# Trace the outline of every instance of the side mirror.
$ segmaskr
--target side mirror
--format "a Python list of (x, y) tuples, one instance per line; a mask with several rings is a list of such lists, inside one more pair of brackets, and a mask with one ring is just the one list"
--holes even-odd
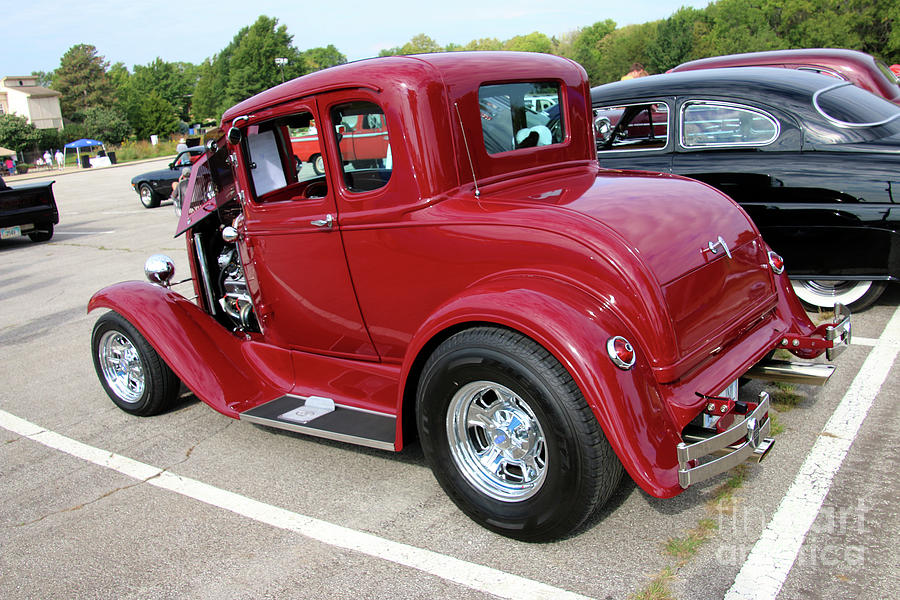
[(227, 138), (230, 144), (235, 145), (239, 144), (243, 137), (242, 131), (239, 128), (232, 126), (229, 130), (227, 134)]
[(168, 166), (169, 166), (169, 169), (175, 169), (176, 167), (174, 160), (173, 162), (170, 162)]

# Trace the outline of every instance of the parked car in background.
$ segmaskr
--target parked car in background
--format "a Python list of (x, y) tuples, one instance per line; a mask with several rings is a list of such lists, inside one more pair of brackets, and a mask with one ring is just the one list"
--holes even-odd
[(666, 74), (597, 86), (592, 91), (593, 108), (601, 114), (618, 114), (616, 123), (598, 142), (598, 156), (601, 166), (618, 169), (640, 169), (685, 175), (712, 185), (731, 196), (751, 215), (769, 245), (784, 257), (796, 294), (810, 306), (828, 308), (839, 302), (857, 310), (871, 305), (885, 289), (886, 283), (900, 276), (900, 107), (851, 84), (818, 74), (771, 68), (722, 68)]
[(890, 68), (883, 62), (863, 52), (844, 49), (826, 48), (822, 49), (797, 49), (756, 52), (712, 57), (686, 62), (671, 69), (669, 73), (693, 70), (729, 67), (758, 66), (794, 69), (819, 73), (847, 81), (895, 103), (900, 105), (900, 81)]
[(146, 208), (156, 208), (162, 200), (170, 198), (173, 190), (172, 184), (178, 180), (182, 173), (182, 169), (191, 166), (194, 160), (205, 152), (205, 148), (201, 146), (196, 146), (180, 152), (176, 157), (165, 169), (160, 169), (141, 174), (132, 178), (131, 185), (138, 194), (142, 205)]
[[(780, 346), (805, 359), (836, 352), (849, 343), (849, 313), (841, 308), (836, 323), (814, 326), (791, 290), (780, 257), (770, 250), (747, 215), (721, 192), (683, 177), (600, 170), (591, 128), (587, 72), (573, 61), (532, 52), (457, 52), (366, 60), (317, 71), (245, 100), (223, 114), (222, 136), (194, 165), (177, 233), (185, 235), (193, 286), (184, 296), (169, 288), (175, 265), (166, 257), (152, 256), (144, 269), (151, 283), (124, 282), (95, 293), (88, 309), (108, 309), (93, 328), (92, 353), (98, 377), (114, 404), (134, 415), (153, 415), (171, 406), (182, 382), (201, 400), (230, 418), (396, 452), (417, 437), (437, 480), (462, 510), (480, 524), (505, 535), (532, 541), (560, 538), (577, 529), (615, 491), (624, 470), (650, 495), (668, 498), (741, 462), (762, 460), (770, 448), (767, 395), (739, 399), (737, 381), (761, 361), (790, 379), (797, 364), (772, 365), (767, 357)], [(297, 169), (290, 137), (317, 123), (325, 173)], [(388, 139), (370, 159), (346, 160), (348, 116)], [(553, 127), (525, 106), (526, 96), (552, 91), (563, 113)], [(831, 365), (802, 363), (822, 383)]]
[(42, 242), (50, 240), (54, 232), (54, 227), (59, 221), (58, 211), (52, 188), (53, 182), (24, 185), (18, 185), (14, 188), (7, 185), (0, 176), (0, 240), (3, 240), (27, 236), (33, 241)]

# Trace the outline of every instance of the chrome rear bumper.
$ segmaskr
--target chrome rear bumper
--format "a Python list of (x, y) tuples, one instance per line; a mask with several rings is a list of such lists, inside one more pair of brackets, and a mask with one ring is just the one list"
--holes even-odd
[[(679, 465), (679, 484), (685, 488), (724, 472), (745, 461), (760, 462), (764, 459), (776, 441), (768, 437), (770, 430), (770, 420), (768, 415), (770, 403), (768, 394), (761, 391), (758, 405), (744, 420), (721, 433), (690, 444), (684, 442), (678, 443), (677, 450)], [(712, 458), (701, 464), (694, 462), (704, 458)]]

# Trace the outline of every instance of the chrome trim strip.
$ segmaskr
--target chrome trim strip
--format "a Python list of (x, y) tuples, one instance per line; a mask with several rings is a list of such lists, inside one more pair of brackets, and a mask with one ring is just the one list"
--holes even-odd
[[(678, 143), (680, 147), (687, 149), (745, 147), (762, 147), (772, 144), (779, 138), (781, 131), (781, 124), (778, 119), (763, 109), (743, 104), (718, 101), (694, 100), (688, 100), (681, 107), (679, 113), (679, 130)], [(771, 139), (760, 142), (730, 142), (687, 145), (684, 138), (685, 128), (685, 112), (687, 108), (697, 105), (712, 106), (718, 106), (755, 113), (773, 122), (775, 126), (775, 134)]]
[[(756, 409), (743, 420), (726, 431), (692, 444), (678, 443), (677, 450), (679, 465), (678, 477), (681, 487), (685, 488), (724, 472), (749, 459), (761, 460), (770, 450), (775, 441), (769, 437), (771, 423), (768, 414), (770, 401), (767, 392), (761, 392), (759, 397), (760, 401)], [(746, 441), (736, 446), (734, 450), (723, 456), (694, 467), (689, 466), (690, 461), (694, 461), (719, 452), (733, 445), (741, 439)]]
[(854, 123), (842, 121), (827, 114), (819, 105), (818, 100), (820, 95), (838, 88), (854, 85), (849, 81), (845, 81), (820, 89), (814, 93), (812, 99), (812, 104), (818, 113), (827, 120), (839, 126), (844, 127), (856, 128), (863, 127), (873, 127), (886, 124), (900, 117), (900, 111), (887, 118), (877, 122), (861, 123)]

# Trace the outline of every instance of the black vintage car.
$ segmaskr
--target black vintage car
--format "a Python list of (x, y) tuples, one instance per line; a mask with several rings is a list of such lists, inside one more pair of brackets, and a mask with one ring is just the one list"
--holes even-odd
[(131, 181), (132, 188), (138, 193), (142, 205), (146, 208), (156, 208), (163, 199), (167, 199), (171, 196), (173, 189), (172, 185), (179, 177), (185, 167), (190, 168), (192, 161), (204, 153), (205, 148), (201, 146), (196, 146), (180, 152), (176, 157), (165, 169), (154, 170), (134, 177)]
[(749, 213), (770, 245), (783, 256), (798, 296), (809, 306), (831, 308), (837, 301), (858, 311), (872, 304), (900, 271), (900, 107), (855, 86), (824, 75), (785, 69), (746, 67), (672, 73), (601, 85), (592, 89), (599, 162), (603, 167), (676, 173), (698, 179), (726, 192)]

